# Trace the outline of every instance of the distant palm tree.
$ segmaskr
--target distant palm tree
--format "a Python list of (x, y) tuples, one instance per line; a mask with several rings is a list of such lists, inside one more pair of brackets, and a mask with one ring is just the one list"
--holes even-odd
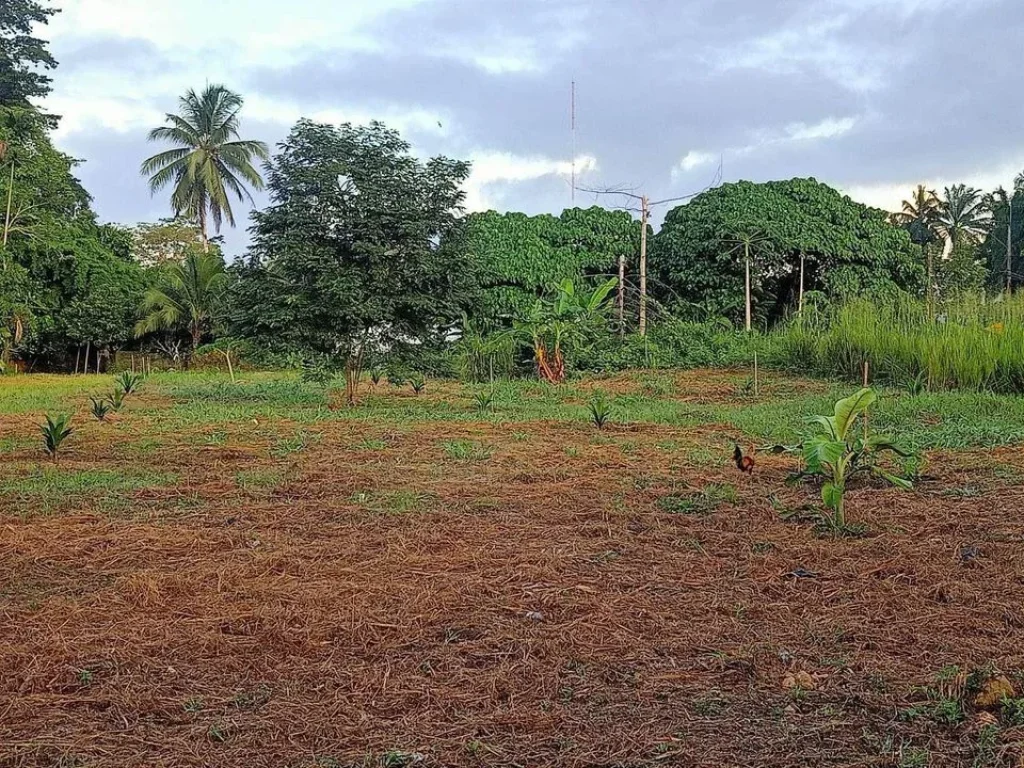
[(152, 156), (142, 164), (141, 173), (149, 178), (151, 191), (155, 193), (173, 182), (171, 204), (176, 216), (185, 216), (199, 222), (205, 249), (208, 250), (208, 222), (211, 218), (218, 233), (224, 220), (236, 226), (229, 193), (233, 193), (241, 201), (252, 198), (246, 185), (258, 190), (263, 188), (263, 180), (253, 164), (254, 159), (266, 160), (269, 156), (268, 145), (259, 141), (238, 140), (239, 115), (243, 102), (243, 98), (221, 85), (210, 85), (198, 96), (193, 89), (180, 99), (180, 114), (166, 114), (167, 125), (150, 131), (149, 140), (170, 142), (178, 147)]
[(890, 215), (890, 220), (908, 231), (913, 242), (921, 247), (922, 253), (927, 266), (927, 283), (926, 298), (930, 311), (935, 285), (935, 275), (932, 250), (928, 246), (937, 239), (939, 232), (939, 217), (942, 206), (937, 194), (923, 185), (918, 185), (909, 200), (903, 200), (901, 211)]
[(209, 330), (220, 299), (227, 282), (223, 261), (219, 254), (203, 252), (194, 249), (183, 261), (169, 265), (162, 273), (157, 284), (146, 292), (142, 305), (143, 318), (137, 323), (135, 330), (136, 336), (166, 330), (184, 330), (189, 334), (193, 351), (198, 347), (204, 334)]
[(992, 220), (991, 213), (980, 190), (961, 184), (945, 188), (938, 217), (938, 231), (947, 241), (953, 250), (962, 243), (980, 243), (989, 232)]

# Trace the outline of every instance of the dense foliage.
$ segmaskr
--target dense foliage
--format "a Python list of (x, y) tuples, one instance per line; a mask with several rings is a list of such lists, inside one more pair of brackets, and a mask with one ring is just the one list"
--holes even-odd
[(567, 209), (559, 216), (546, 215), (530, 216), (514, 212), (502, 214), (494, 211), (472, 214), (466, 217), (465, 247), (478, 266), (482, 291), (477, 314), (485, 321), (497, 321), (525, 315), (531, 311), (536, 301), (566, 279), (575, 281), (584, 276), (617, 276), (619, 257), (624, 257), (631, 272), (636, 263), (640, 239), (640, 225), (626, 212), (592, 207), (587, 209)]
[(755, 313), (762, 323), (776, 321), (798, 305), (801, 259), (805, 265), (804, 290), (819, 292), (834, 300), (867, 294), (882, 296), (920, 287), (922, 274), (907, 235), (887, 222), (885, 213), (862, 206), (812, 178), (762, 183), (740, 182), (715, 188), (670, 211), (651, 245), (651, 266), (658, 278), (661, 300), (681, 313), (738, 318), (743, 304), (744, 264), (736, 246), (746, 237), (757, 237), (753, 250), (752, 285)]
[(57, 67), (57, 62), (49, 51), (46, 42), (32, 34), (34, 25), (45, 24), (58, 11), (43, 6), (38, 0), (5, 0), (0, 5), (0, 107), (32, 108), (32, 100), (46, 96), (51, 90), (51, 80), (44, 71)]
[(350, 400), (367, 353), (398, 341), (425, 339), (454, 325), (472, 297), (473, 267), (461, 250), (444, 247), (460, 225), (458, 216), (464, 197), (461, 187), (469, 171), (468, 164), (440, 157), (422, 163), (410, 154), (408, 145), (397, 133), (376, 122), (366, 127), (325, 125), (303, 120), (296, 125), (268, 166), (271, 206), (254, 215), (254, 244), (249, 260), (239, 268), (232, 301), (237, 332), (271, 347), (294, 349), (331, 361), (343, 361), (348, 375)]

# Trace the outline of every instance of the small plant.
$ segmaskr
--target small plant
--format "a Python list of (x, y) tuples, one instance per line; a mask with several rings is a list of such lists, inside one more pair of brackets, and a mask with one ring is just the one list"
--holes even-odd
[(845, 535), (855, 530), (846, 523), (845, 496), (849, 480), (859, 473), (868, 472), (898, 487), (908, 489), (912, 487), (911, 481), (887, 471), (875, 463), (879, 453), (889, 451), (905, 458), (913, 455), (900, 449), (887, 437), (876, 435), (857, 436), (854, 429), (858, 421), (878, 397), (871, 388), (863, 388), (855, 394), (836, 402), (833, 415), (812, 417), (811, 423), (817, 427), (817, 434), (796, 448), (802, 453), (805, 469), (796, 475), (795, 479), (806, 477), (823, 477), (822, 498), (825, 508), (820, 520), (822, 527), (831, 535)]
[(72, 416), (66, 414), (55, 417), (46, 414), (46, 423), (41, 426), (44, 443), (44, 449), (55, 463), (58, 458), (58, 453), (63, 443), (74, 431), (70, 425)]
[(418, 396), (424, 391), (426, 384), (424, 377), (418, 373), (411, 376), (410, 383), (414, 392)]
[(603, 429), (610, 419), (612, 411), (612, 407), (604, 395), (598, 395), (590, 402), (589, 407), (592, 422), (599, 429)]
[(125, 392), (119, 388), (115, 388), (112, 393), (108, 396), (107, 400), (111, 407), (115, 411), (120, 411), (123, 406), (125, 397)]
[(300, 378), (304, 382), (320, 385), (326, 385), (333, 379), (334, 371), (330, 364), (325, 359), (313, 358), (302, 359)]
[(124, 371), (115, 378), (115, 382), (125, 396), (131, 395), (137, 391), (143, 382), (143, 378), (141, 374), (137, 374), (130, 371)]
[(91, 409), (92, 414), (99, 422), (104, 422), (111, 411), (111, 406), (106, 400), (93, 397), (90, 398), (92, 404)]
[(489, 390), (481, 390), (475, 393), (474, 399), (477, 409), (483, 411), (490, 410), (493, 404), (495, 396), (494, 389)]
[(387, 378), (389, 385), (395, 388), (400, 388), (406, 383), (407, 377), (396, 371), (390, 371), (387, 376)]
[(383, 377), (383, 373), (380, 368), (374, 367), (370, 372), (370, 378), (373, 386), (375, 387), (379, 384)]

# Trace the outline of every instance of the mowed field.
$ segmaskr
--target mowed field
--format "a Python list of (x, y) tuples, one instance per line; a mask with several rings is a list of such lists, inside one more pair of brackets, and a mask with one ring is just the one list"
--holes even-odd
[[(491, 408), (477, 407), (479, 388), (430, 380), (424, 393), (367, 385), (361, 406), (345, 409), (338, 395), (284, 374), (154, 376), (105, 424), (91, 419), (87, 398), (111, 390), (111, 377), (0, 377), (0, 765), (5, 766), (599, 766), (1017, 766), (1024, 749), (1024, 556), (1024, 400), (990, 395), (882, 393), (870, 423), (924, 453), (913, 492), (862, 483), (849, 493), (848, 515), (869, 529), (862, 538), (825, 539), (800, 517), (820, 501), (817, 486), (785, 483), (799, 464), (793, 457), (759, 455), (753, 476), (741, 475), (730, 461), (734, 439), (746, 448), (796, 440), (810, 417), (855, 388), (770, 374), (755, 397), (744, 372), (692, 371), (588, 379), (558, 388), (523, 382), (498, 385)], [(43, 456), (37, 427), (44, 414), (75, 410), (75, 430), (56, 465)], [(979, 685), (998, 674), (1014, 688), (986, 712), (974, 705)], [(600, 431), (589, 420), (587, 403), (599, 391), (615, 403), (613, 422)]]

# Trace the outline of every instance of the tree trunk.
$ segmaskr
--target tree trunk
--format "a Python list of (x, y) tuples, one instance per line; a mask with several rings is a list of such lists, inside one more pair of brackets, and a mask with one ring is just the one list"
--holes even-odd
[(931, 250), (927, 244), (923, 244), (922, 249), (924, 253), (927, 265), (926, 305), (928, 313), (929, 319), (934, 319), (934, 272), (933, 255)]
[(751, 270), (749, 244), (745, 242), (745, 326), (747, 334), (752, 331), (752, 312), (751, 289)]
[(642, 208), (642, 215), (641, 219), (642, 225), (639, 271), (640, 271), (640, 300), (639, 323), (639, 332), (641, 336), (645, 336), (647, 327), (647, 229), (650, 211), (648, 199), (646, 195), (641, 198)]
[[(12, 158), (9, 186), (7, 198), (5, 223), (3, 234), (3, 246), (5, 251), (8, 243), (10, 229), (11, 225), (12, 207), (14, 183), (15, 164)], [(4, 260), (4, 270), (7, 270), (6, 257)]]
[(358, 352), (350, 353), (346, 360), (346, 405), (353, 406), (357, 405), (358, 399), (358, 389), (361, 378), (365, 349), (365, 345), (360, 345)]
[(207, 229), (207, 215), (205, 199), (202, 202), (199, 212), (199, 220), (204, 253), (209, 253), (209, 245)]
[(84, 369), (83, 373), (87, 375), (88, 373), (88, 367), (91, 348), (91, 342), (87, 342), (86, 347), (84, 361)]

